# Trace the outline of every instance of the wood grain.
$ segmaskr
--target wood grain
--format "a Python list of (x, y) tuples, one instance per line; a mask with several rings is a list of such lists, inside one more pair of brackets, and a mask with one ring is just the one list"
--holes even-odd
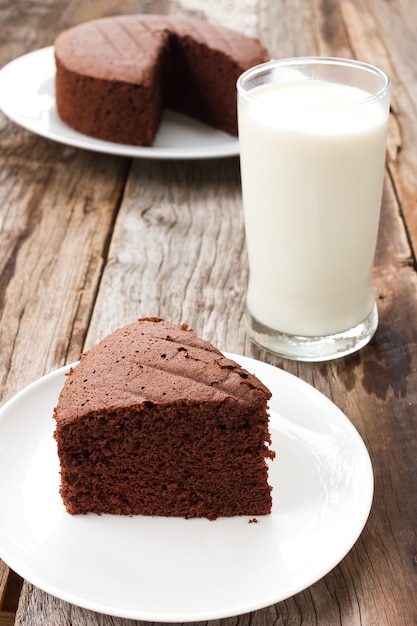
[[(124, 198), (115, 227), (107, 263), (103, 275), (86, 345), (90, 347), (106, 334), (117, 327), (142, 316), (161, 316), (175, 323), (186, 322), (200, 334), (211, 337), (221, 349), (237, 350), (245, 339), (242, 324), (244, 294), (247, 279), (246, 256), (240, 194), (236, 192), (240, 183), (237, 159), (226, 159), (220, 167), (218, 162), (206, 161), (189, 163), (137, 161), (133, 163)], [(226, 316), (230, 324), (223, 324)]]
[(5, 563), (0, 560), (0, 611), (2, 611), (5, 595), (8, 576), (9, 571)]
[[(0, 346), (2, 357), (0, 368), (1, 389), (9, 395), (17, 391), (24, 380), (29, 381), (79, 355), (101, 271), (109, 231), (112, 227), (114, 208), (117, 204), (127, 168), (124, 162), (64, 148), (52, 148), (41, 142), (36, 144), (41, 150), (30, 149), (30, 158), (24, 158), (29, 151), (23, 137), (20, 146), (22, 154), (11, 159), (0, 155), (0, 179), (4, 177), (5, 184), (1, 185), (3, 222), (0, 238), (3, 253), (0, 260), (0, 305), (2, 313), (2, 323), (0, 327)], [(36, 336), (43, 336), (45, 349), (37, 350), (32, 347)]]
[(0, 626), (12, 626), (15, 621), (15, 613), (21, 588), (21, 581), (18, 576), (13, 573), (1, 560), (0, 562)]

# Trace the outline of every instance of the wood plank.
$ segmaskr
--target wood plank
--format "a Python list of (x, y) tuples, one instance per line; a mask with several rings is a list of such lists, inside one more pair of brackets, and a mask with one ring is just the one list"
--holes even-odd
[[(113, 223), (129, 167), (128, 160), (76, 149), (43, 139), (20, 128), (0, 114), (0, 204), (1, 208), (0, 243), (2, 250), (0, 261), (0, 307), (2, 318), (0, 333), (0, 346), (2, 357), (0, 365), (0, 401), (4, 401), (24, 385), (46, 372), (78, 357), (82, 347)], [(58, 32), (74, 19), (73, 13), (78, 3), (73, 3), (63, 12), (61, 0), (34, 0), (30, 5), (7, 0), (1, 5), (2, 37), (11, 44), (0, 46), (0, 63), (5, 63), (15, 56), (51, 43)], [(43, 350), (32, 349), (36, 337), (43, 337)], [(115, 11), (119, 2), (107, 0), (106, 7), (109, 12)]]
[(5, 563), (0, 560), (0, 609), (1, 611), (4, 601), (5, 595), (8, 577), (9, 570)]
[[(0, 303), (2, 314), (0, 333), (0, 344), (2, 359), (0, 365), (1, 399), (6, 388), (8, 397), (40, 375), (78, 357), (81, 349), (103, 263), (109, 231), (112, 227), (114, 213), (124, 181), (127, 164), (123, 161), (59, 146), (40, 140), (36, 141), (27, 133), (21, 132), (21, 155), (0, 155), (1, 202), (3, 219), (0, 235), (0, 243), (3, 253), (0, 260)], [(44, 350), (33, 349), (33, 337), (43, 336)]]
[(12, 626), (15, 621), (15, 611), (17, 607), (21, 588), (23, 581), (15, 573), (10, 570), (4, 562), (0, 561), (0, 626)]
[(372, 0), (370, 3), (380, 29), (385, 33), (389, 33), (389, 41), (393, 45), (387, 44), (387, 55), (390, 61), (389, 71), (392, 79), (392, 119), (391, 130), (395, 135), (395, 141), (396, 149), (391, 151), (389, 155), (389, 171), (393, 181), (399, 201), (400, 212), (405, 222), (413, 254), (414, 263), (416, 263), (417, 249), (417, 216), (415, 208), (417, 203), (417, 191), (415, 183), (415, 173), (417, 169), (417, 156), (415, 148), (417, 140), (416, 109), (415, 104), (417, 97), (417, 77), (414, 70), (414, 65), (410, 60), (410, 52), (415, 46), (415, 36), (417, 20), (417, 7), (415, 3), (404, 0), (397, 0), (391, 3), (385, 3)]
[(111, 246), (86, 344), (88, 349), (110, 331), (139, 317), (150, 316), (165, 317), (176, 323), (187, 322), (199, 333), (211, 337), (221, 349), (237, 350), (245, 338), (242, 325), (243, 299), (247, 273), (239, 183), (238, 159), (227, 159), (220, 163), (216, 161), (205, 161), (192, 163), (137, 161), (133, 163), (123, 203), (116, 223)]

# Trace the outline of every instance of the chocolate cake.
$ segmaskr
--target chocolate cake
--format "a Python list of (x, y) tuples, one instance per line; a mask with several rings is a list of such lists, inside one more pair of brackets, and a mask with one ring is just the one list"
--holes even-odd
[(59, 116), (71, 127), (85, 134), (110, 141), (141, 146), (151, 146), (159, 126), (164, 107), (190, 116), (233, 135), (237, 135), (236, 82), (240, 74), (250, 67), (268, 59), (269, 55), (259, 41), (232, 30), (196, 19), (171, 16), (138, 14), (104, 18), (86, 22), (65, 31), (58, 36), (55, 42), (56, 76), (56, 103)]
[(54, 412), (56, 423), (55, 433), (61, 470), (61, 496), (68, 512), (74, 514), (91, 512), (113, 514), (218, 518), (222, 516), (269, 514), (271, 510), (271, 488), (268, 484), (267, 460), (276, 456), (269, 448), (267, 403), (271, 393), (259, 380), (198, 336), (185, 325), (180, 326), (155, 318), (144, 318), (114, 332), (81, 357), (80, 362), (69, 372)]

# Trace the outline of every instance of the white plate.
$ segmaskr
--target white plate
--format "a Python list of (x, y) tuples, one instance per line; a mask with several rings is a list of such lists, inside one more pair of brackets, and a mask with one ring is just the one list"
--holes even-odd
[(214, 619), (241, 614), (281, 601), (308, 587), (336, 566), (355, 543), (368, 517), (373, 495), (373, 474), (369, 456), (362, 439), (346, 416), (322, 394), (301, 380), (277, 368), (245, 357), (229, 355), (260, 378), (272, 391), (271, 431), (276, 457), (270, 467), (270, 479), (274, 489), (272, 515), (257, 517), (257, 523), (249, 523), (250, 517), (220, 518), (215, 521), (200, 519), (133, 517), (102, 515), (71, 516), (66, 513), (59, 495), (59, 467), (54, 440), (52, 412), (68, 368), (63, 368), (44, 377), (23, 390), (0, 409), (0, 538), (0, 557), (19, 574), (43, 590), (79, 606), (120, 617), (152, 621), (184, 622)]
[(235, 156), (239, 154), (239, 143), (237, 138), (187, 117), (170, 111), (166, 111), (153, 147), (138, 147), (96, 139), (73, 130), (60, 119), (56, 111), (54, 90), (55, 72), (54, 50), (52, 46), (29, 53), (14, 60), (0, 70), (0, 110), (17, 124), (41, 136), (72, 146), (95, 151), (130, 157), (144, 157), (156, 159), (193, 159)]

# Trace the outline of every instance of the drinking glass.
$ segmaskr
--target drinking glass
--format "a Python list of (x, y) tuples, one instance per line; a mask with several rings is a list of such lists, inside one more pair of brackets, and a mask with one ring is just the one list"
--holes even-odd
[(349, 59), (309, 57), (271, 61), (249, 69), (238, 79), (238, 114), (243, 201), (249, 268), (246, 315), (247, 332), (255, 343), (280, 356), (303, 361), (323, 361), (350, 354), (368, 343), (376, 331), (378, 316), (372, 282), (372, 273), (377, 237), (384, 177), (390, 82), (387, 74), (372, 65)]

